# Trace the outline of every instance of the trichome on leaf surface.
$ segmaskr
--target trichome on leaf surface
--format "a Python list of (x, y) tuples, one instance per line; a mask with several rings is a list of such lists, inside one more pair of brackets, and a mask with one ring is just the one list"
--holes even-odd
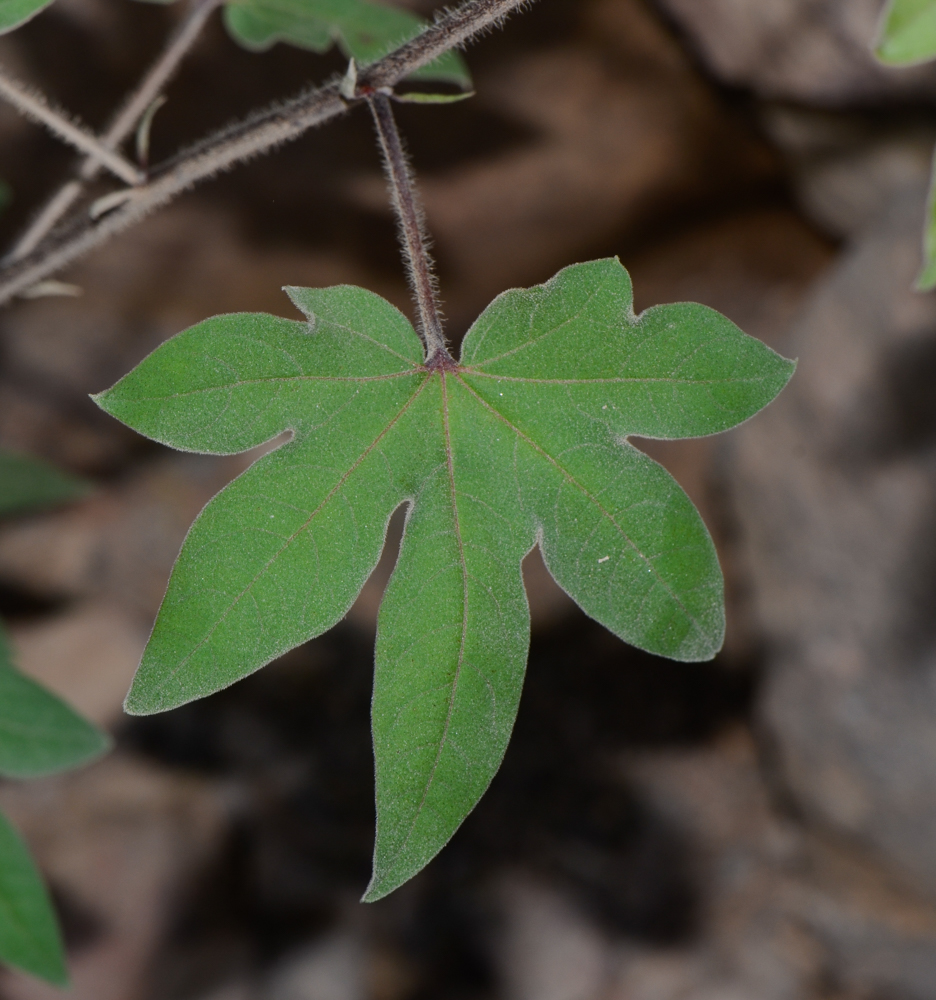
[(572, 265), (541, 287), (506, 292), (492, 302), (465, 337), (459, 362), (429, 358), (409, 321), (388, 302), (361, 288), (287, 289), (307, 323), (250, 313), (212, 318), (172, 338), (96, 401), (108, 412), (147, 436), (175, 448), (213, 454), (239, 453), (291, 430), (293, 439), (262, 458), (209, 503), (188, 534), (127, 703), (128, 712), (159, 712), (217, 691), (331, 627), (345, 614), (379, 559), (390, 515), (402, 503), (410, 504), (399, 559), (383, 599), (378, 622), (373, 716), (378, 818), (373, 878), (364, 899), (378, 900), (414, 875), (442, 848), (485, 791), (502, 760), (516, 715), (529, 643), (529, 616), (519, 564), (537, 542), (555, 579), (587, 613), (635, 646), (678, 660), (709, 660), (721, 646), (724, 627), (722, 578), (711, 538), (691, 502), (667, 472), (629, 443), (628, 435), (675, 439), (716, 433), (745, 420), (775, 397), (795, 367), (715, 311), (697, 304), (661, 305), (635, 317), (629, 277), (616, 258)]

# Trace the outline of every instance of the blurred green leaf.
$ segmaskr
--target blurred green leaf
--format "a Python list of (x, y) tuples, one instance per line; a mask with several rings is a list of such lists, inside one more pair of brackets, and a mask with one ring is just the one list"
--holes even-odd
[(67, 986), (68, 979), (62, 943), (51, 901), (26, 846), (4, 816), (0, 813), (0, 960), (58, 986)]
[(19, 779), (42, 776), (85, 763), (105, 752), (110, 746), (109, 738), (53, 694), (15, 669), (8, 638), (0, 624), (0, 775)]
[(930, 189), (928, 198), (923, 241), (924, 266), (916, 282), (917, 290), (926, 291), (936, 288), (936, 156), (934, 156)]
[(17, 28), (31, 19), (51, 4), (54, 0), (0, 0), (0, 34), (4, 34)]
[(90, 485), (84, 481), (60, 472), (46, 463), (28, 456), (0, 451), (0, 516), (45, 508), (86, 496), (91, 490)]
[(475, 91), (463, 92), (465, 93), (448, 94), (413, 92), (394, 95), (394, 100), (404, 103), (431, 104), (449, 104), (461, 102), (475, 96)]
[(927, 61), (936, 58), (936, 0), (891, 0), (883, 16), (881, 32), (876, 49), (876, 55), (883, 62), (890, 65), (901, 66)]
[[(263, 51), (280, 41), (321, 53), (337, 44), (345, 55), (364, 65), (374, 61), (415, 35), (427, 22), (410, 12), (368, 0), (232, 0), (225, 7), (224, 20), (230, 34), (241, 46), (254, 51)], [(441, 80), (466, 88), (470, 86), (470, 76), (463, 60), (457, 52), (448, 52), (433, 63), (413, 74), (414, 78)]]

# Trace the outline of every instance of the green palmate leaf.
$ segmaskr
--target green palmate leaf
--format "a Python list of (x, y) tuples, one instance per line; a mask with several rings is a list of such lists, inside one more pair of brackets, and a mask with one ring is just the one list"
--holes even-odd
[(30, 457), (0, 451), (0, 516), (48, 507), (87, 495), (91, 487), (83, 481), (62, 473), (45, 463)]
[(0, 0), (0, 34), (4, 34), (17, 28), (31, 19), (51, 4), (54, 0)]
[(667, 438), (711, 434), (742, 422), (776, 396), (794, 367), (709, 308), (688, 304), (662, 306), (634, 316), (629, 277), (617, 260), (568, 267), (544, 286), (504, 293), (483, 314), (466, 337), (460, 364), (427, 369), (411, 324), (387, 302), (359, 288), (289, 289), (308, 324), (259, 315), (225, 316), (206, 321), (168, 341), (97, 401), (104, 409), (148, 436), (177, 448), (219, 454), (243, 451), (290, 429), (292, 440), (256, 463), (206, 506), (187, 538), (126, 706), (134, 714), (165, 710), (218, 690), (334, 624), (345, 614), (379, 557), (390, 515), (403, 501), (411, 504), (399, 558), (379, 615), (373, 712), (378, 818), (374, 873), (366, 898), (379, 899), (417, 872), (440, 850), (484, 792), (502, 760), (517, 710), (529, 641), (529, 618), (520, 569), (521, 558), (538, 542), (553, 576), (584, 610), (624, 639), (646, 650), (684, 660), (707, 660), (721, 647), (724, 625), (721, 575), (710, 537), (690, 501), (667, 472), (628, 443), (628, 434)]
[(109, 748), (108, 737), (78, 715), (63, 702), (14, 668), (10, 646), (0, 625), (0, 776), (18, 778), (37, 777), (76, 766), (97, 757)]
[(891, 65), (906, 65), (936, 59), (936, 0), (890, 0), (884, 15), (876, 53), (881, 61)]
[[(239, 44), (254, 51), (263, 51), (280, 41), (317, 52), (325, 52), (337, 43), (343, 52), (361, 64), (372, 62), (415, 35), (425, 24), (424, 20), (407, 11), (369, 0), (228, 0), (223, 16), (228, 31)], [(412, 75), (417, 78), (445, 80), (466, 88), (470, 85), (470, 77), (464, 62), (453, 50)]]

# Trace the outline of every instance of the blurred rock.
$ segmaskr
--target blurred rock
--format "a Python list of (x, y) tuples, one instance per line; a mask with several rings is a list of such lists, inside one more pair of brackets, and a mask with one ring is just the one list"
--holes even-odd
[(499, 884), (503, 923), (497, 944), (504, 1000), (815, 1000), (864, 1000), (885, 997), (901, 1000), (929, 1000), (936, 970), (936, 907), (899, 884), (870, 856), (839, 841), (818, 836), (781, 814), (770, 800), (750, 734), (739, 727), (706, 748), (631, 753), (622, 759), (622, 775), (650, 807), (687, 833), (702, 894), (703, 918), (696, 936), (665, 947), (622, 941), (604, 930), (568, 896), (544, 882), (510, 875)]
[(345, 931), (324, 938), (301, 952), (282, 961), (268, 979), (259, 993), (261, 1000), (367, 1000), (367, 957), (363, 943), (353, 932)]
[(936, 750), (932, 728), (936, 709), (936, 657), (934, 653), (933, 512), (936, 495), (936, 419), (932, 391), (936, 342), (936, 298), (911, 290), (920, 259), (919, 235), (924, 190), (911, 188), (898, 193), (817, 290), (786, 348), (801, 360), (796, 376), (777, 402), (735, 435), (733, 485), (737, 515), (743, 528), (742, 555), (752, 588), (759, 621), (770, 650), (761, 714), (774, 748), (779, 773), (806, 815), (872, 848), (914, 885), (936, 895)]
[(654, 0), (685, 33), (710, 69), (727, 84), (751, 88), (759, 96), (830, 107), (878, 103), (883, 100), (930, 99), (936, 98), (936, 67), (928, 66), (897, 70), (879, 65), (872, 53), (884, 0), (730, 0)]
[[(140, 996), (146, 966), (170, 914), (173, 901), (191, 871), (213, 846), (218, 836), (225, 807), (222, 799), (201, 781), (171, 777), (150, 766), (115, 754), (79, 772), (33, 782), (0, 784), (0, 807), (28, 840), (44, 873), (67, 903), (64, 913), (81, 912), (94, 931), (80, 936), (69, 959), (73, 985), (68, 995), (76, 1000), (132, 1000)], [(0, 990), (6, 1000), (53, 1000), (62, 995), (58, 990), (25, 976), (3, 971), (0, 975)], [(69, 936), (69, 921), (65, 921), (66, 940)]]
[(498, 944), (505, 998), (512, 1000), (578, 1000), (605, 995), (613, 967), (606, 940), (568, 898), (547, 885), (514, 877), (505, 880), (500, 892), (504, 915), (504, 927)]
[(793, 185), (800, 207), (817, 226), (833, 237), (853, 239), (884, 212), (891, 200), (906, 189), (924, 187), (929, 177), (936, 133), (929, 121), (914, 115), (889, 116), (883, 121), (877, 116), (857, 114), (837, 114), (782, 105), (766, 105), (762, 111), (762, 121), (771, 137), (783, 151), (791, 167)]
[(739, 729), (708, 749), (637, 755), (624, 762), (625, 773), (660, 810), (694, 834), (700, 877), (706, 888), (706, 915), (701, 936), (691, 947), (664, 952), (630, 947), (620, 950), (618, 987), (607, 994), (623, 1000), (754, 1000), (819, 1000), (827, 997), (846, 998), (887, 997), (926, 1000), (931, 997), (936, 967), (936, 908), (899, 884), (873, 858), (836, 841), (819, 838), (781, 815), (771, 803), (758, 766), (755, 747), (747, 734)]

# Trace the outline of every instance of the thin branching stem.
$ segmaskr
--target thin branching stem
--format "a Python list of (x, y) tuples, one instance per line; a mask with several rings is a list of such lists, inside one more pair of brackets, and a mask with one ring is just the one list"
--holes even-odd
[[(188, 16), (171, 36), (162, 52), (146, 73), (137, 88), (129, 96), (100, 139), (100, 145), (109, 150), (116, 150), (131, 133), (156, 100), (198, 37), (211, 14), (223, 0), (197, 0)], [(103, 168), (98, 157), (88, 156), (78, 169), (78, 177), (65, 183), (49, 200), (39, 212), (8, 254), (7, 261), (15, 261), (31, 253), (84, 193), (87, 183), (95, 179)]]
[(452, 360), (443, 333), (437, 295), (437, 286), (432, 259), (429, 254), (422, 207), (419, 201), (412, 173), (393, 114), (389, 98), (386, 94), (378, 93), (368, 97), (379, 140), (393, 205), (398, 219), (400, 236), (409, 279), (418, 313), (417, 329), (425, 345), (427, 366)]
[(56, 137), (69, 144), (81, 152), (95, 157), (118, 178), (131, 185), (141, 183), (144, 179), (143, 173), (122, 156), (107, 148), (92, 132), (77, 125), (63, 113), (51, 107), (43, 95), (30, 90), (0, 70), (0, 97), (6, 100), (25, 116), (46, 126)]
[[(97, 218), (77, 217), (52, 233), (44, 243), (22, 259), (0, 269), (0, 305), (18, 293), (57, 272), (162, 207), (199, 182), (263, 154), (348, 111), (349, 101), (342, 97), (340, 81), (336, 80), (258, 113), (205, 139), (161, 166), (150, 170), (150, 181), (137, 187), (121, 206)], [(445, 13), (412, 40), (360, 72), (357, 93), (361, 95), (392, 87), (452, 48), (461, 46), (499, 24), (512, 12), (528, 4), (532, 0), (470, 0)]]

